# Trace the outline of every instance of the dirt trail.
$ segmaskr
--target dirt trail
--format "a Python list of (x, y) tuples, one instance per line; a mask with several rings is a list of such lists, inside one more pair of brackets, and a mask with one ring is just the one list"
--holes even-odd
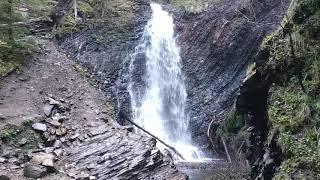
[[(57, 48), (53, 42), (44, 39), (36, 38), (36, 42), (42, 51), (35, 58), (26, 60), (27, 65), (22, 67), (19, 73), (13, 73), (0, 81), (0, 130), (9, 124), (20, 125), (24, 122), (29, 120), (45, 122), (52, 117), (46, 117), (44, 108), (48, 103), (48, 98), (52, 98), (69, 106), (70, 110), (63, 112), (68, 118), (63, 122), (63, 126), (67, 129), (66, 137), (67, 141), (58, 147), (64, 151), (63, 156), (55, 160), (59, 170), (63, 170), (61, 174), (47, 176), (43, 179), (78, 179), (67, 173), (73, 171), (79, 173), (84, 171), (98, 179), (113, 178), (121, 176), (124, 178), (151, 177), (158, 179), (165, 177), (170, 177), (176, 179), (183, 179), (186, 177), (173, 168), (161, 153), (156, 150), (152, 139), (131, 133), (125, 128), (121, 128), (112, 120), (113, 108), (102, 93), (93, 86), (84, 78), (82, 69)], [(25, 179), (23, 176), (23, 169), (24, 163), (16, 165), (8, 159), (6, 163), (0, 163), (0, 175), (6, 175), (13, 179)], [(50, 128), (56, 130), (49, 125), (46, 133), (51, 137), (58, 137), (60, 142), (62, 142), (62, 136), (50, 135)], [(0, 140), (0, 159), (3, 154), (1, 154), (5, 146)], [(94, 164), (94, 168), (90, 168), (91, 172), (87, 171), (88, 164)], [(66, 168), (67, 164), (72, 165), (72, 169)], [(107, 160), (100, 160), (108, 156)], [(48, 149), (42, 148), (42, 152)], [(99, 152), (94, 151), (97, 147)], [(71, 138), (69, 137), (76, 135), (76, 137)]]

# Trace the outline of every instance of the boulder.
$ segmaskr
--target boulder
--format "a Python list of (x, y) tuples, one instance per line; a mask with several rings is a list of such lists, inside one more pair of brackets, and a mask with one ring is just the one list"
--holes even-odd
[(81, 173), (76, 175), (75, 178), (78, 180), (89, 180), (90, 179), (90, 175), (86, 173), (81, 172)]
[(47, 153), (39, 152), (41, 153), (36, 154), (32, 156), (31, 162), (37, 164), (41, 164), (45, 166), (52, 167), (54, 166), (54, 155)]
[(42, 166), (43, 165), (47, 167), (54, 167), (54, 164), (53, 159), (46, 159), (42, 162)]
[(13, 170), (20, 169), (21, 167), (17, 165), (13, 164), (8, 167)]
[(51, 105), (55, 105), (59, 106), (62, 104), (60, 102), (52, 98), (48, 98), (50, 106)]
[(19, 141), (19, 145), (22, 146), (26, 144), (27, 142), (27, 138), (23, 138)]
[(50, 116), (54, 107), (53, 105), (46, 104), (43, 108), (44, 113), (48, 118)]
[(5, 163), (7, 160), (4, 158), (0, 157), (0, 163)]
[(0, 120), (5, 120), (6, 119), (4, 115), (1, 113), (0, 114)]
[(60, 140), (55, 140), (53, 146), (53, 147), (57, 148), (61, 147), (62, 144)]
[(61, 123), (62, 122), (68, 119), (66, 116), (63, 116), (59, 114), (57, 115), (56, 115), (53, 117), (52, 118), (53, 121), (57, 121)]
[(47, 126), (45, 124), (41, 123), (36, 123), (32, 125), (33, 129), (44, 132), (47, 130)]
[(27, 81), (29, 78), (30, 77), (24, 76), (20, 76), (18, 79), (21, 81)]
[(55, 149), (53, 153), (58, 157), (61, 157), (63, 153), (63, 150), (61, 149), (56, 149), (56, 151)]
[(39, 178), (43, 177), (47, 175), (47, 168), (41, 165), (31, 164), (29, 164), (25, 166), (23, 172), (25, 177), (32, 178), (36, 179)]
[(61, 125), (61, 123), (57, 120), (50, 120), (46, 121), (51, 125), (52, 125), (56, 127), (62, 126)]
[(8, 162), (13, 164), (17, 164), (19, 161), (20, 160), (14, 157), (13, 157), (9, 159), (8, 158)]
[(56, 129), (56, 135), (61, 136), (66, 134), (67, 133), (67, 129), (62, 127), (58, 128), (60, 129)]
[(74, 141), (75, 140), (81, 135), (78, 133), (75, 134), (70, 137), (70, 140)]
[(5, 158), (9, 158), (15, 155), (16, 154), (14, 150), (5, 148), (5, 149), (2, 150), (2, 156)]
[(98, 126), (100, 127), (94, 127), (89, 129), (90, 134), (91, 136), (95, 136), (103, 133), (106, 132), (106, 128), (102, 126)]
[(4, 175), (0, 175), (0, 180), (11, 180), (8, 176)]

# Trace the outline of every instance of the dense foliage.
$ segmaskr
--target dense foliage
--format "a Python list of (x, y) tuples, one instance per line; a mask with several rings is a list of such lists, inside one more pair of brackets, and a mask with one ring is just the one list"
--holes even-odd
[(316, 0), (296, 0), (293, 4), (287, 16), (282, 24), (282, 28), (265, 40), (263, 48), (268, 50), (270, 54), (267, 64), (268, 71), (274, 71), (276, 75), (276, 83), (272, 86), (268, 112), (271, 125), (271, 134), (277, 134), (276, 140), (278, 145), (282, 148), (283, 161), (274, 179), (319, 179), (320, 169), (320, 38), (320, 1)]
[(16, 44), (15, 37), (17, 36), (17, 32), (14, 28), (14, 22), (15, 22), (21, 19), (20, 18), (14, 11), (14, 4), (13, 0), (5, 0), (0, 2), (0, 56), (0, 77), (1, 77), (10, 72), (14, 70), (18, 65), (20, 60), (20, 56), (18, 52), (17, 52), (19, 48), (17, 42)]
[(31, 39), (25, 36), (30, 32), (27, 26), (28, 22), (35, 18), (40, 19), (48, 19), (50, 12), (49, 10), (53, 4), (51, 6), (49, 0), (2, 0), (0, 3), (0, 78), (15, 70), (21, 65), (23, 53), (30, 53), (30, 51), (34, 49), (34, 43)]

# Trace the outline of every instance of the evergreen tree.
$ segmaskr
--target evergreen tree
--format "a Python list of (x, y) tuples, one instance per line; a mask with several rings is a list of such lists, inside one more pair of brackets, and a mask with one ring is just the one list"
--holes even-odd
[(14, 19), (13, 6), (13, 0), (4, 0), (0, 2), (0, 31), (1, 35), (0, 37), (2, 41), (8, 41), (12, 42), (14, 41), (13, 32), (13, 25), (15, 18)]
[(20, 35), (19, 32), (21, 33), (25, 27), (21, 26), (17, 26), (15, 23), (23, 21), (22, 16), (20, 13), (15, 12), (15, 10), (19, 5), (20, 1), (18, 0), (0, 0), (0, 40), (9, 43), (14, 43), (17, 36)]

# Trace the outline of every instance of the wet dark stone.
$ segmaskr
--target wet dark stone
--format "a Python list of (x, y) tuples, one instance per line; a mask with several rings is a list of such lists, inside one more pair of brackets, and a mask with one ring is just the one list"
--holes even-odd
[(7, 177), (9, 176), (4, 175), (0, 175), (0, 180), (11, 180), (11, 178)]
[(25, 177), (37, 179), (38, 178), (45, 177), (43, 176), (47, 175), (47, 168), (43, 166), (39, 165), (31, 164), (29, 164), (24, 167), (24, 171), (23, 172)]

